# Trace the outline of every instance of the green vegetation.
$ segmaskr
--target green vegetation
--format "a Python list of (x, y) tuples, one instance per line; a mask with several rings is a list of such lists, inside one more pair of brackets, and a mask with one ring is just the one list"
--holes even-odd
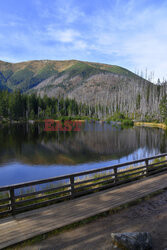
[(157, 162), (157, 164), (162, 162), (163, 161), (167, 160), (166, 159), (166, 157), (163, 157), (155, 159), (152, 161), (152, 164), (156, 164)]
[[(117, 121), (128, 120), (155, 122), (163, 122), (167, 119), (166, 96), (163, 95), (166, 93), (166, 82), (162, 83), (154, 84), (124, 68), (115, 65), (111, 65), (73, 60), (63, 61), (40, 60), (38, 61), (30, 61), (12, 64), (0, 61), (0, 90), (5, 90), (12, 91), (19, 90), (23, 93), (36, 93), (39, 95), (55, 96), (59, 100), (67, 96), (74, 96), (78, 106), (79, 112), (71, 115), (64, 107), (64, 110), (59, 113), (51, 107), (52, 111), (48, 106), (46, 111), (43, 108), (36, 114), (35, 110), (31, 112), (27, 111), (26, 120), (28, 116), (30, 117), (36, 117), (40, 119), (46, 115), (40, 113), (40, 111), (47, 114), (51, 113), (57, 117), (66, 116), (86, 116), (95, 119), (104, 119)], [(133, 122), (126, 121), (124, 126), (129, 126)], [(82, 104), (80, 109), (79, 104), (81, 99), (85, 106)], [(124, 118), (119, 115), (124, 113)]]
[[(96, 68), (91, 66), (86, 63), (82, 62), (78, 62), (76, 63), (69, 68), (63, 72), (62, 73), (68, 72), (69, 74), (70, 72), (70, 77), (73, 77), (77, 75), (81, 75), (83, 78), (84, 79), (89, 77), (94, 74), (98, 74), (100, 70), (101, 69)], [(102, 72), (104, 71), (102, 70), (101, 70)]]
[(112, 116), (107, 118), (106, 121), (108, 122), (112, 121), (121, 122), (121, 125), (124, 126), (133, 126), (134, 124), (133, 120), (132, 120), (128, 117), (123, 114), (124, 113), (117, 112)]
[(30, 95), (21, 94), (19, 90), (12, 93), (7, 91), (0, 91), (0, 116), (2, 121), (8, 120), (10, 121), (15, 120), (19, 121), (20, 120), (32, 120), (55, 119), (65, 120), (74, 119), (89, 119), (88, 116), (93, 117), (95, 113), (95, 109), (93, 107), (89, 107), (85, 104), (77, 104), (76, 100), (65, 98), (67, 99), (59, 98), (50, 98), (46, 96), (42, 98), (34, 94)]
[(113, 116), (110, 117), (106, 120), (109, 121), (121, 121), (125, 119), (125, 115), (123, 113), (119, 112), (115, 112), (113, 115)]
[(133, 121), (129, 119), (126, 119), (121, 121), (122, 126), (133, 126), (134, 124), (134, 122)]
[[(114, 112), (112, 116), (109, 116), (109, 109), (105, 106), (100, 105), (93, 106), (87, 105), (83, 103), (78, 103), (75, 99), (61, 98), (63, 97), (55, 98), (53, 97), (51, 98), (47, 96), (41, 97), (34, 94), (29, 95), (22, 93), (18, 90), (19, 91), (10, 92), (6, 90), (0, 90), (0, 121), (4, 122), (9, 121), (17, 121), (36, 120), (40, 121), (46, 119), (69, 120), (95, 120), (97, 121), (104, 118), (107, 122), (113, 121), (120, 122), (123, 127), (133, 126), (134, 124), (132, 117), (134, 117), (127, 113), (125, 114), (118, 111)], [(166, 95), (161, 101), (160, 105), (161, 119), (167, 126), (167, 100)], [(152, 122), (159, 123), (160, 120), (156, 119), (156, 121), (153, 117), (146, 114), (144, 120), (148, 122)], [(140, 99), (139, 96), (137, 101), (139, 106)]]
[(165, 124), (167, 127), (167, 117), (165, 120)]
[(167, 126), (167, 95), (165, 95), (161, 100), (160, 105), (160, 109), (161, 117), (163, 121), (163, 123), (164, 121)]
[[(47, 65), (41, 69), (34, 75), (33, 69), (29, 66), (28, 66), (23, 69), (17, 71), (13, 73), (10, 70), (9, 79), (10, 77), (10, 82), (7, 86), (14, 90), (15, 89), (19, 89), (23, 91), (29, 90), (30, 89), (35, 86), (39, 83), (52, 75), (57, 73), (56, 69), (55, 71), (52, 65)], [(6, 75), (5, 72), (4, 74)]]
[(49, 78), (51, 76), (55, 75), (60, 76), (64, 74), (69, 73), (69, 78), (74, 76), (79, 75), (83, 77), (83, 79), (87, 78), (95, 74), (110, 72), (114, 74), (123, 75), (131, 77), (139, 77), (133, 73), (121, 67), (113, 65), (113, 66), (102, 64), (85, 62), (73, 60), (69, 61), (49, 61), (46, 60), (42, 61), (32, 61), (15, 64), (7, 63), (0, 61), (0, 89), (6, 89), (8, 88), (12, 90), (20, 89), (22, 91), (26, 91), (32, 88), (44, 80)]
[(126, 69), (125, 68), (114, 65), (111, 66), (105, 65), (102, 67), (103, 66), (99, 67), (102, 69), (106, 69), (105, 70), (115, 74), (122, 75), (135, 78), (140, 78), (139, 76)]

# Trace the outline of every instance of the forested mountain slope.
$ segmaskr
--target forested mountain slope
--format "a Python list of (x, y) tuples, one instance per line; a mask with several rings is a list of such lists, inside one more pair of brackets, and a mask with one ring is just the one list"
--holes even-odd
[(107, 114), (112, 114), (117, 111), (132, 114), (135, 116), (139, 116), (143, 117), (148, 116), (159, 116), (159, 105), (160, 101), (165, 94), (167, 90), (166, 86), (156, 85), (136, 75), (128, 70), (118, 66), (104, 64), (85, 62), (73, 60), (65, 61), (57, 61), (44, 60), (40, 61), (30, 61), (14, 64), (0, 61), (0, 89), (8, 89), (12, 91), (18, 89), (23, 92), (32, 93), (36, 93), (42, 96), (47, 95), (50, 97), (67, 97), (76, 99), (79, 102), (85, 103), (96, 106), (96, 110), (99, 115), (103, 108), (103, 115), (106, 109)]

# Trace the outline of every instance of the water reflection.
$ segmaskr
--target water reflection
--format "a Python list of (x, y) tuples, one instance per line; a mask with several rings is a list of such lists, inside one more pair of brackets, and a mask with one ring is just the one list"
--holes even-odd
[(105, 124), (95, 123), (87, 123), (82, 125), (82, 130), (79, 132), (44, 132), (43, 130), (44, 124), (18, 124), (0, 127), (0, 185), (4, 185), (24, 181), (50, 177), (53, 176), (95, 168), (101, 167), (129, 160), (133, 160), (160, 153), (167, 152), (167, 136), (163, 130), (156, 128), (146, 128), (136, 127), (123, 129), (119, 126), (103, 123)]

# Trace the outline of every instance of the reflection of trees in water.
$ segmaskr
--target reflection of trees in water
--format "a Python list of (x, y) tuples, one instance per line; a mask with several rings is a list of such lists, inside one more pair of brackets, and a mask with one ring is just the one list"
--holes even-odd
[(75, 144), (72, 145), (72, 148), (77, 151), (80, 151), (84, 145), (88, 151), (93, 153), (106, 155), (110, 154), (123, 156), (131, 153), (139, 148), (147, 148), (147, 150), (160, 149), (164, 153), (167, 149), (167, 142), (165, 138), (167, 138), (164, 133), (161, 129), (143, 128), (136, 127), (134, 128), (125, 129), (119, 130), (114, 129), (112, 130), (104, 130), (103, 132), (89, 131), (86, 133), (77, 134), (75, 138)]
[(43, 132), (44, 124), (34, 124), (36, 125), (24, 124), (20, 125), (16, 124), (17, 125), (6, 126), (0, 129), (0, 161), (2, 162), (14, 159), (19, 160), (25, 163), (35, 164), (52, 164), (56, 163), (73, 164), (81, 162), (85, 162), (95, 160), (117, 158), (128, 155), (140, 148), (144, 148), (148, 151), (156, 150), (162, 153), (167, 151), (167, 142), (166, 140), (167, 136), (163, 130), (156, 128), (144, 128), (138, 127), (126, 129), (117, 128), (107, 124), (89, 124), (83, 125), (82, 131), (78, 132)]

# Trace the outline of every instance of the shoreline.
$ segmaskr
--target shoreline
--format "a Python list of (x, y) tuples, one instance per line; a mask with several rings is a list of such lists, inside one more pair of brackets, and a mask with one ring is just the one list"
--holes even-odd
[[(0, 124), (11, 124), (26, 123), (32, 123), (30, 124), (37, 123), (45, 123), (45, 120), (23, 120), (15, 121), (17, 120), (13, 120), (11, 121), (0, 121)], [(77, 120), (75, 119), (70, 121), (79, 122), (86, 122), (86, 120)], [(60, 122), (63, 120), (59, 119), (60, 120), (56, 119), (47, 119), (50, 120), (54, 120), (54, 122)]]
[[(149, 127), (156, 128), (160, 128), (165, 130), (167, 129), (167, 125), (166, 125), (163, 123), (147, 122), (134, 122), (134, 126)], [(39, 122), (45, 123), (45, 119), (43, 120), (28, 120), (12, 121), (0, 121), (1, 126), (3, 124), (9, 124), (26, 123), (41, 123)], [(70, 121), (78, 122), (82, 122), (82, 123), (86, 122), (86, 119), (81, 119), (79, 120), (75, 119)], [(53, 122), (58, 122), (63, 120), (60, 119), (51, 119), (55, 121)], [(100, 123), (107, 122), (103, 120), (99, 120), (101, 121), (97, 121)], [(115, 122), (118, 123), (120, 124), (120, 122)]]

